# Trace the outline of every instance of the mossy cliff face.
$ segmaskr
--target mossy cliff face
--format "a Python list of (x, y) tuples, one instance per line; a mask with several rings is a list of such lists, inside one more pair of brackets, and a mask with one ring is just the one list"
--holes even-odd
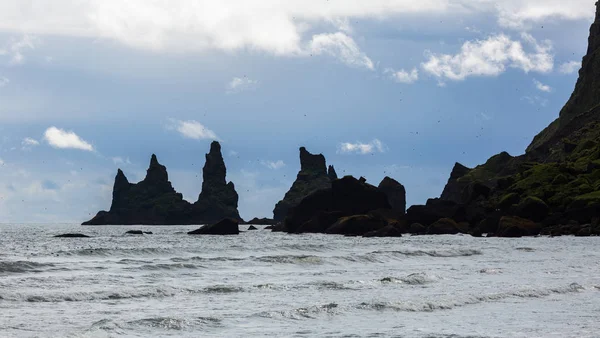
[(314, 155), (310, 153), (304, 147), (300, 147), (300, 158), (301, 168), (294, 183), (290, 189), (285, 195), (283, 199), (277, 203), (274, 209), (274, 221), (283, 221), (287, 215), (289, 210), (299, 204), (304, 198), (318, 190), (330, 188), (332, 180), (336, 179), (337, 175), (333, 166), (326, 167), (326, 162), (325, 158), (322, 154)]
[(202, 224), (215, 222), (225, 218), (240, 219), (237, 209), (238, 196), (232, 183), (225, 183), (226, 171), (218, 142), (213, 142), (210, 153), (205, 156), (207, 161), (203, 171), (203, 190), (197, 203), (191, 204), (183, 199), (182, 194), (176, 192), (168, 178), (167, 168), (160, 164), (156, 156), (152, 155), (146, 176), (142, 181), (136, 184), (130, 183), (123, 172), (119, 169), (115, 178), (112, 203), (109, 211), (101, 211), (91, 220), (84, 223), (84, 225), (121, 225), (137, 224), (160, 225), (191, 224)]
[[(499, 236), (508, 231), (498, 228), (501, 219), (524, 219), (539, 225), (539, 227), (529, 227), (528, 231), (510, 231), (511, 236), (521, 234), (552, 233), (551, 229), (570, 224), (567, 233), (595, 233), (600, 213), (600, 5), (597, 4), (596, 19), (590, 30), (588, 53), (584, 58), (575, 89), (571, 97), (562, 110), (558, 119), (536, 136), (524, 155), (514, 157), (506, 153), (495, 155), (484, 164), (470, 170), (457, 163), (441, 196), (441, 200), (454, 205), (453, 212), (460, 210), (461, 221), (469, 222), (470, 231), (498, 232)], [(432, 200), (428, 205), (416, 208), (408, 215), (439, 215), (442, 210), (439, 203)]]

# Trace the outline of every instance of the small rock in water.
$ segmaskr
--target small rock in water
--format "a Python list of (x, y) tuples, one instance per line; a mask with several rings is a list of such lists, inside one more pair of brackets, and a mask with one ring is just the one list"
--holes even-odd
[(255, 226), (251, 225), (248, 229), (249, 231), (252, 230), (258, 230)]
[(83, 234), (74, 233), (70, 233), (68, 234), (63, 234), (53, 236), (56, 238), (87, 238), (91, 237)]

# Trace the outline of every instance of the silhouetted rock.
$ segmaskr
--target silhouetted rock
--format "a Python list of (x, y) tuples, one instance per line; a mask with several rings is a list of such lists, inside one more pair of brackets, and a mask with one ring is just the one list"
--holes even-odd
[(153, 234), (153, 233), (149, 231), (135, 230), (130, 230), (126, 232), (126, 234), (139, 235), (149, 234)]
[(237, 221), (232, 219), (224, 219), (212, 225), (205, 225), (198, 229), (193, 231), (188, 232), (189, 235), (235, 235), (239, 234), (239, 229)]
[(295, 208), (291, 209), (286, 219), (282, 228), (283, 231), (294, 233), (307, 232), (308, 228), (313, 232), (323, 232), (327, 229), (340, 218), (346, 216), (365, 215), (374, 210), (381, 209), (391, 209), (386, 195), (377, 188), (371, 185), (361, 182), (350, 175), (332, 182), (332, 188), (317, 191), (304, 198)]
[(56, 235), (53, 237), (57, 238), (87, 238), (91, 237), (83, 234), (75, 233), (68, 233), (70, 234), (66, 234)]
[(300, 156), (301, 168), (294, 183), (289, 191), (285, 195), (284, 199), (277, 203), (274, 210), (274, 220), (278, 222), (283, 221), (288, 214), (288, 211), (299, 204), (304, 198), (318, 190), (331, 188), (332, 177), (335, 172), (332, 166), (328, 175), (325, 158), (322, 154), (314, 155), (310, 153), (302, 146), (300, 149)]
[(414, 223), (410, 225), (410, 230), (408, 231), (412, 234), (425, 234), (427, 230), (427, 228), (423, 225), (419, 223)]
[(222, 156), (220, 144), (214, 140), (211, 144), (210, 151), (206, 156), (206, 162), (203, 171), (203, 179), (202, 190), (197, 201), (193, 206), (195, 218), (200, 219), (206, 223), (215, 222), (224, 218), (231, 218), (237, 220), (238, 222), (242, 221), (238, 211), (238, 195), (232, 182), (226, 183), (226, 167)]
[(260, 219), (255, 217), (251, 220), (245, 223), (245, 224), (252, 225), (274, 225), (278, 223), (275, 220), (267, 218), (260, 218)]
[(248, 231), (257, 230), (258, 230), (255, 226), (251, 225), (248, 229)]
[(331, 181), (338, 179), (338, 178), (337, 174), (333, 165), (331, 165), (328, 167), (328, 171), (327, 174), (330, 180), (333, 180)]
[(391, 178), (386, 176), (381, 182), (378, 187), (381, 192), (385, 193), (391, 206), (393, 210), (400, 212), (404, 214), (406, 210), (406, 191), (404, 186), (395, 180)]
[(367, 233), (376, 231), (385, 227), (389, 224), (382, 220), (366, 215), (353, 215), (355, 216), (343, 217), (339, 219), (325, 231), (328, 234), (334, 234), (356, 236), (363, 235)]
[(529, 220), (518, 217), (505, 216), (500, 219), (498, 226), (498, 230), (495, 236), (502, 237), (513, 237), (534, 236), (539, 234), (541, 230), (541, 226)]
[(115, 178), (112, 203), (109, 211), (100, 211), (92, 220), (82, 223), (86, 225), (124, 225), (141, 224), (156, 225), (201, 224), (215, 222), (226, 217), (240, 219), (237, 209), (238, 196), (232, 183), (225, 184), (226, 171), (218, 142), (212, 142), (210, 153), (206, 155), (206, 164), (203, 171), (203, 189), (198, 201), (193, 205), (183, 199), (182, 194), (176, 192), (168, 178), (167, 168), (159, 163), (156, 155), (152, 155), (146, 176), (142, 181), (136, 184), (130, 184), (123, 172), (119, 169)]
[(452, 171), (449, 179), (442, 193), (440, 198), (444, 200), (452, 201), (456, 203), (460, 203), (462, 198), (462, 192), (465, 187), (468, 184), (457, 181), (461, 178), (468, 174), (472, 170), (459, 163), (455, 163), (455, 165)]
[(365, 233), (363, 236), (366, 237), (402, 237), (402, 231), (392, 225), (388, 225), (380, 229)]
[(429, 226), (427, 230), (427, 234), (434, 235), (442, 235), (447, 234), (452, 235), (464, 232), (465, 228), (461, 230), (461, 227), (458, 223), (451, 219), (447, 218), (442, 218)]

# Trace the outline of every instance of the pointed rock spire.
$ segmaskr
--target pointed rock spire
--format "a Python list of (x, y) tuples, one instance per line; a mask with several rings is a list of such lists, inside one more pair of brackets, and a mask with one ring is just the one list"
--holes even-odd
[(152, 154), (149, 167), (147, 170), (147, 174), (144, 181), (149, 182), (168, 182), (168, 175), (166, 167), (158, 162), (156, 155)]
[(328, 167), (328, 171), (327, 174), (331, 181), (338, 179), (338, 178), (337, 174), (333, 165), (331, 165)]

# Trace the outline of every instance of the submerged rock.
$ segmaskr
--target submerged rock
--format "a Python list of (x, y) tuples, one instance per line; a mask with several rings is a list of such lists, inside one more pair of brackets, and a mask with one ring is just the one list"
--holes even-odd
[(239, 229), (238, 225), (239, 225), (237, 221), (232, 219), (224, 219), (212, 225), (205, 225), (198, 229), (193, 231), (188, 232), (189, 235), (235, 235), (239, 234)]

